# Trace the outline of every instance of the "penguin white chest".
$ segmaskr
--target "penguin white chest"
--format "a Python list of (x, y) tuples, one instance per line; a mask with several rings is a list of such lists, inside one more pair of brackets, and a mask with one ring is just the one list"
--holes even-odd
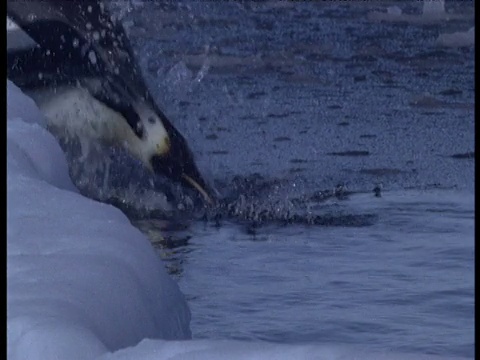
[(34, 93), (30, 94), (44, 114), (47, 120), (48, 125), (58, 136), (67, 137), (77, 137), (82, 140), (94, 141), (106, 144), (126, 145), (121, 142), (132, 140), (135, 136), (125, 119), (119, 114), (92, 97), (88, 91), (82, 88), (60, 88), (38, 91)]
[(101, 145), (113, 146), (111, 145), (121, 146), (128, 150), (132, 155), (143, 162), (151, 170), (150, 158), (154, 155), (168, 152), (170, 144), (167, 132), (159, 119), (153, 122), (144, 119), (152, 119), (155, 115), (140, 105), (137, 110), (138, 116), (138, 125), (142, 130), (142, 137), (136, 135), (122, 114), (112, 109), (91, 95), (89, 91), (81, 87), (70, 87), (37, 90), (28, 94), (33, 98), (45, 116), (50, 131), (59, 137), (67, 141), (71, 139), (79, 139), (84, 150)]

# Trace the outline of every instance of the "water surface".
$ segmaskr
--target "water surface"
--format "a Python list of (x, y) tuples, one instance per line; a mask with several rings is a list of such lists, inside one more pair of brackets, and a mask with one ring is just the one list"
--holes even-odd
[[(439, 48), (434, 43), (439, 34), (467, 30), (473, 25), (473, 1), (447, 2), (447, 10), (465, 15), (456, 20), (421, 24), (369, 22), (370, 11), (385, 11), (387, 5), (399, 5), (407, 14), (421, 11), (419, 2), (147, 2), (123, 8), (126, 25), (148, 83), (158, 102), (190, 143), (200, 167), (230, 207), (208, 214), (185, 211), (188, 222), (175, 231), (164, 231), (165, 223), (153, 212), (134, 222), (150, 237), (189, 301), (193, 318), (191, 326), (194, 338), (256, 339), (290, 343), (346, 343), (381, 349), (452, 356), (474, 357), (474, 115), (474, 48)], [(141, 206), (148, 194), (142, 198), (134, 191), (131, 197)], [(132, 165), (125, 165), (122, 173), (132, 175)]]

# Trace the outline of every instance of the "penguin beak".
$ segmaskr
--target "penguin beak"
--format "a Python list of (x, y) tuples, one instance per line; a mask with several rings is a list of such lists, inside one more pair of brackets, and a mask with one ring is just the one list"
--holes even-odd
[(207, 203), (211, 205), (215, 204), (212, 198), (207, 192), (205, 189), (205, 184), (203, 187), (196, 181), (192, 178), (186, 174), (182, 174), (182, 178), (186, 184), (188, 184), (199, 192)]
[(165, 176), (173, 181), (179, 182), (185, 187), (193, 189), (198, 192), (208, 205), (214, 205), (216, 201), (216, 197), (201, 175), (197, 167), (194, 162), (193, 157), (184, 140), (178, 132), (175, 137), (170, 137), (170, 146), (168, 152), (161, 154), (157, 154), (151, 157), (150, 163), (154, 173)]

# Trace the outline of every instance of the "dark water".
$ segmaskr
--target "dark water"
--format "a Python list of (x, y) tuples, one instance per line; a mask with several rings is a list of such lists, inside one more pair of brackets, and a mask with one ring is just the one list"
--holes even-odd
[(465, 15), (461, 19), (420, 25), (401, 23), (379, 23), (368, 21), (368, 13), (396, 4), (409, 13), (419, 12), (421, 2), (230, 2), (186, 1), (180, 2), (134, 2), (119, 7), (150, 88), (177, 128), (186, 136), (204, 173), (226, 200), (223, 207), (209, 212), (190, 210), (186, 200), (177, 211), (192, 220), (170, 232), (161, 229), (174, 226), (158, 220), (153, 192), (126, 191), (146, 209), (147, 218), (133, 222), (152, 239), (189, 301), (193, 316), (191, 325), (194, 338), (258, 339), (290, 343), (345, 343), (398, 351), (474, 357), (474, 112), (474, 48), (441, 48), (434, 43), (440, 33), (468, 30), (473, 24), (473, 1), (447, 2), (447, 11)]

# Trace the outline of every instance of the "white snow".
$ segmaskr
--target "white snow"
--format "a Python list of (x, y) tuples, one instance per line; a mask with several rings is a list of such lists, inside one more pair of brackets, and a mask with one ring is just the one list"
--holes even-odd
[(43, 117), (32, 101), (7, 80), (7, 358), (11, 360), (22, 359), (193, 359), (413, 359), (433, 359), (437, 357), (399, 354), (365, 352), (346, 346), (316, 345), (285, 345), (255, 342), (204, 340), (190, 340), (190, 311), (177, 285), (167, 274), (162, 263), (145, 236), (130, 224), (127, 218), (116, 208), (83, 197), (76, 191), (69, 178), (65, 158), (54, 137), (44, 129)]
[(7, 17), (7, 21), (6, 25), (7, 31), (7, 51), (12, 49), (16, 49), (29, 48), (35, 45), (37, 43), (33, 39), (20, 29), (12, 20)]
[(471, 27), (468, 31), (462, 32), (446, 33), (438, 35), (440, 36), (436, 40), (436, 45), (440, 46), (449, 47), (466, 47), (475, 46), (475, 40), (474, 27)]
[(185, 301), (176, 284), (168, 275), (147, 239), (128, 220), (117, 208), (90, 200), (77, 193), (68, 176), (66, 160), (56, 140), (42, 127), (42, 117), (29, 99), (24, 96), (19, 89), (7, 81), (7, 215), (7, 303), (8, 359), (56, 359), (89, 358), (134, 345), (144, 338), (185, 339), (190, 337), (189, 323), (190, 313)]
[(424, 16), (443, 16), (445, 13), (445, 1), (443, 0), (424, 0), (423, 3), (423, 10), (422, 12)]
[(371, 12), (367, 14), (369, 21), (398, 22), (421, 25), (453, 20), (468, 19), (473, 19), (473, 15), (448, 13), (445, 10), (445, 4), (444, 0), (424, 0), (422, 5), (421, 14), (404, 14), (399, 6), (393, 6), (387, 7), (387, 12), (377, 11)]
[(115, 353), (103, 356), (100, 360), (122, 360), (133, 359), (154, 360), (161, 359), (178, 360), (182, 359), (211, 360), (264, 360), (268, 359), (283, 360), (358, 360), (362, 359), (375, 360), (404, 360), (408, 359), (423, 360), (440, 360), (441, 358), (433, 356), (397, 354), (390, 352), (378, 352), (374, 353), (349, 346), (315, 345), (295, 345), (277, 344), (262, 342), (254, 342), (198, 340), (183, 341), (162, 341), (144, 340), (134, 348), (122, 350)]
[(19, 28), (11, 19), (7, 17), (7, 21), (6, 25), (7, 31), (10, 31), (19, 30)]
[(387, 8), (387, 14), (388, 14), (392, 16), (398, 16), (402, 15), (402, 9), (397, 6), (391, 6)]

